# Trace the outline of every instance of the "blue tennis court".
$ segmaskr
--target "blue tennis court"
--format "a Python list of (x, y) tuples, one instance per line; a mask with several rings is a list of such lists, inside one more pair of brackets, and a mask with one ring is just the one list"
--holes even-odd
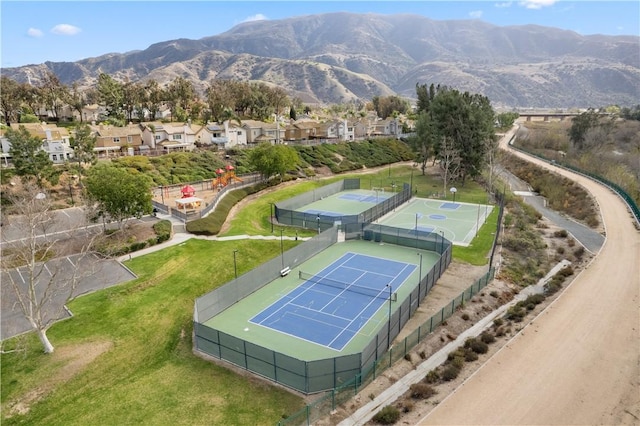
[(304, 280), (300, 285), (252, 318), (250, 322), (337, 350), (342, 350), (360, 330), (390, 299), (416, 269), (417, 265), (349, 252), (315, 275), (300, 273), (300, 277)]
[(394, 194), (384, 194), (384, 193), (373, 195), (366, 195), (355, 193), (346, 193), (339, 196), (340, 199), (355, 201), (372, 203), (376, 204), (391, 197)]
[(340, 217), (344, 216), (344, 213), (334, 212), (329, 211), (325, 210), (309, 209), (304, 211), (304, 213), (309, 214), (316, 215), (320, 215), (334, 217)]

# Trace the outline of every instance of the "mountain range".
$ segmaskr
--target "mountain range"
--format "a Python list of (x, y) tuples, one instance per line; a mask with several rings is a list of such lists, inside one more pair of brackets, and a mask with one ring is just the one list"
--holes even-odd
[(341, 12), (243, 23), (221, 34), (196, 40), (180, 39), (156, 43), (144, 50), (109, 54), (73, 62), (46, 62), (42, 64), (2, 69), (2, 74), (19, 81), (37, 82), (50, 69), (67, 85), (77, 81), (82, 88), (94, 85), (100, 72), (121, 80), (142, 81), (152, 78), (163, 84), (180, 76), (191, 81), (201, 92), (213, 78), (263, 82), (281, 87), (307, 103), (327, 104), (370, 99), (374, 96), (398, 95), (415, 99), (416, 84), (439, 84), (487, 96), (495, 107), (512, 108), (557, 108), (596, 107), (609, 105), (632, 106), (640, 103), (640, 36), (581, 35), (571, 31), (533, 25), (499, 27), (479, 20), (438, 21), (412, 14), (384, 15)]

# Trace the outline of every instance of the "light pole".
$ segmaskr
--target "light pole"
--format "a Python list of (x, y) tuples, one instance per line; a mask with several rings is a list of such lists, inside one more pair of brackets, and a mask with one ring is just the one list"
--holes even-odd
[(239, 251), (236, 249), (233, 250), (234, 269), (234, 275), (236, 280), (237, 278), (237, 270), (236, 253)]
[(422, 262), (423, 258), (422, 253), (417, 253), (417, 254), (420, 258), (419, 271), (418, 290), (419, 288), (418, 299), (418, 306), (419, 306), (421, 298), (420, 299), (421, 290), (422, 270)]
[(416, 213), (415, 218), (415, 226), (416, 244), (416, 250), (418, 247), (418, 213)]
[(281, 229), (280, 236), (281, 257), (282, 263), (282, 269), (284, 269), (284, 257), (283, 240), (283, 229)]
[(413, 166), (411, 170), (410, 181), (410, 197), (414, 196), (413, 195)]
[(271, 230), (272, 235), (274, 231), (273, 226), (273, 209), (274, 205), (273, 203), (269, 203), (270, 205), (270, 214)]
[(391, 321), (392, 305), (391, 307), (392, 299), (392, 287), (389, 283), (385, 286), (388, 287), (389, 291), (389, 301), (388, 322), (388, 346), (390, 349), (391, 345), (390, 336)]

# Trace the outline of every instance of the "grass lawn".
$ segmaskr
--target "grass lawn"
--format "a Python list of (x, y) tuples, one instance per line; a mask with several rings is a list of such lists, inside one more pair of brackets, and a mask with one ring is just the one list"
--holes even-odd
[[(212, 424), (273, 425), (284, 415), (294, 412), (303, 405), (302, 399), (288, 392), (239, 375), (197, 357), (192, 352), (192, 320), (194, 299), (231, 279), (233, 275), (233, 250), (238, 248), (237, 259), (239, 275), (279, 253), (280, 241), (254, 241), (214, 242), (190, 239), (187, 243), (126, 262), (139, 277), (135, 281), (79, 298), (70, 304), (74, 317), (53, 326), (48, 333), (57, 351), (51, 355), (42, 355), (38, 340), (32, 335), (10, 341), (5, 350), (18, 343), (27, 345), (27, 351), (3, 354), (1, 360), (2, 424), (75, 424), (79, 425), (98, 424)], [(12, 402), (17, 398), (33, 401), (27, 414), (10, 416)], [(76, 366), (97, 347), (104, 351), (84, 369)], [(34, 389), (43, 394), (41, 402), (35, 404)], [(295, 243), (285, 241), (285, 250)]]
[[(223, 235), (229, 236), (245, 234), (254, 235), (271, 235), (271, 225), (269, 221), (271, 211), (271, 203), (275, 203), (339, 180), (350, 178), (361, 178), (361, 188), (366, 189), (373, 187), (384, 187), (386, 191), (393, 191), (392, 184), (396, 184), (398, 188), (404, 183), (413, 183), (413, 187), (417, 189), (417, 197), (427, 197), (436, 192), (442, 193), (442, 183), (438, 177), (431, 175), (422, 175), (420, 169), (407, 166), (396, 166), (389, 168), (385, 168), (375, 173), (367, 174), (346, 174), (320, 180), (306, 181), (266, 194), (255, 200), (237, 213), (231, 221), (230, 228)], [(467, 181), (464, 187), (457, 187), (456, 200), (461, 202), (482, 203), (487, 203), (487, 194), (480, 185), (472, 181)], [(281, 227), (276, 224), (274, 228), (274, 234), (279, 235), (280, 229), (283, 229), (283, 235), (294, 236), (296, 231), (294, 228)], [(298, 230), (299, 236), (311, 236), (316, 233), (312, 230)], [(447, 192), (447, 198), (452, 200), (452, 194)]]
[[(292, 414), (305, 405), (301, 398), (256, 379), (245, 377), (192, 354), (192, 319), (194, 299), (233, 278), (233, 250), (237, 249), (238, 274), (242, 274), (280, 253), (280, 241), (244, 240), (225, 242), (192, 239), (185, 243), (126, 262), (139, 278), (129, 283), (81, 297), (68, 305), (75, 317), (54, 325), (48, 334), (56, 349), (54, 354), (44, 355), (35, 335), (31, 334), (10, 340), (2, 345), (5, 352), (19, 346), (26, 350), (1, 354), (0, 399), (3, 425), (22, 424), (79, 425), (182, 424), (274, 425), (283, 415)], [(249, 204), (236, 215), (226, 235), (251, 234), (271, 234), (268, 205), (345, 177), (360, 177), (363, 188), (382, 186), (391, 190), (391, 184), (412, 181), (419, 197), (425, 197), (442, 189), (438, 179), (406, 166), (398, 166), (369, 175), (343, 175), (320, 181), (307, 181), (269, 193)], [(454, 257), (475, 264), (484, 264), (492, 241), (497, 213), (496, 208), (469, 248), (454, 248)], [(486, 203), (486, 193), (475, 182), (469, 182), (456, 193), (456, 200)], [(298, 230), (300, 236), (312, 235), (316, 232)], [(294, 235), (296, 230), (284, 228), (284, 235)], [(297, 243), (284, 240), (285, 250)], [(274, 233), (279, 233), (281, 228), (276, 225)]]

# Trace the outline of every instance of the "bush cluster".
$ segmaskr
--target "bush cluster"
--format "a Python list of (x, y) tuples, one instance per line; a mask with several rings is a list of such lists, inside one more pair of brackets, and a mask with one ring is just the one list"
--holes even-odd
[(437, 392), (433, 387), (426, 383), (419, 383), (411, 384), (410, 389), (411, 397), (415, 399), (427, 399), (436, 394)]
[(546, 283), (544, 287), (545, 294), (553, 294), (560, 290), (563, 284), (567, 277), (571, 276), (574, 272), (572, 266), (567, 266), (554, 275), (549, 282)]
[(378, 412), (374, 415), (373, 419), (376, 423), (387, 425), (396, 423), (400, 417), (400, 413), (398, 409), (392, 405), (388, 405), (384, 407)]

